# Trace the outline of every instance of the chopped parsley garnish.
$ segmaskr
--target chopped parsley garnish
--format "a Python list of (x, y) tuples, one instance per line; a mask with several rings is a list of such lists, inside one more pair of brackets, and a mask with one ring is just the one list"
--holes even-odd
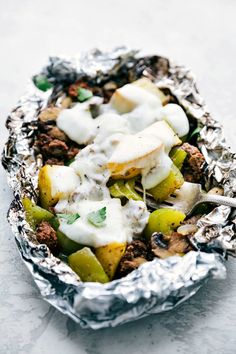
[(78, 100), (79, 102), (83, 102), (92, 97), (93, 95), (93, 93), (89, 90), (79, 87), (78, 90)]
[(73, 214), (57, 214), (57, 216), (61, 219), (63, 219), (67, 221), (67, 225), (68, 223), (69, 225), (74, 223), (79, 217), (80, 219), (80, 215), (77, 213)]
[(89, 222), (93, 225), (97, 227), (101, 227), (104, 226), (104, 222), (106, 219), (106, 207), (104, 207), (96, 211), (94, 211), (88, 214), (87, 218)]
[(42, 75), (36, 75), (33, 79), (35, 86), (42, 91), (46, 91), (51, 88), (52, 88), (53, 85), (49, 82), (46, 76)]

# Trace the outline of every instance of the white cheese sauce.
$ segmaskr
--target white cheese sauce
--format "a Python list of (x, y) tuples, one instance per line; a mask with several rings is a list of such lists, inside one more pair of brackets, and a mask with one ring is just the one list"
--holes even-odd
[[(124, 207), (121, 206), (120, 199), (116, 198), (111, 199), (105, 199), (101, 201), (94, 201), (86, 200), (80, 201), (69, 208), (67, 208), (67, 212), (77, 212), (81, 216), (71, 225), (67, 224), (66, 220), (61, 219), (59, 229), (62, 232), (74, 241), (80, 244), (95, 247), (103, 246), (113, 242), (117, 242), (122, 243), (131, 242), (133, 237), (141, 233), (147, 222), (149, 215), (143, 202), (137, 202), (131, 201)], [(96, 212), (106, 206), (106, 217), (101, 226), (97, 226), (91, 223), (88, 216), (90, 212)]]

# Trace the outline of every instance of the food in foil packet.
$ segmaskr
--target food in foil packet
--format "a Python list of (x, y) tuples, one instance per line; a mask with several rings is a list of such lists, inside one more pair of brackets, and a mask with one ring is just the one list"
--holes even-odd
[(141, 56), (123, 49), (118, 49), (110, 53), (92, 52), (87, 55), (71, 59), (53, 57), (41, 72), (33, 77), (34, 88), (21, 101), (8, 120), (7, 124), (11, 135), (4, 152), (3, 163), (9, 174), (9, 182), (15, 193), (15, 199), (9, 211), (9, 220), (14, 230), (19, 248), (45, 299), (85, 327), (98, 328), (116, 325), (171, 308), (190, 296), (210, 277), (222, 277), (225, 273), (223, 262), (226, 255), (235, 253), (236, 245), (234, 239), (234, 216), (229, 206), (236, 206), (233, 196), (235, 181), (235, 157), (226, 147), (219, 124), (212, 119), (198, 93), (191, 73), (186, 69), (158, 56)]

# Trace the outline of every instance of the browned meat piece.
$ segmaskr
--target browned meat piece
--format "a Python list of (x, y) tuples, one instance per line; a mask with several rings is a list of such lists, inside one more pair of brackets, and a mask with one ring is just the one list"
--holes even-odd
[(47, 132), (48, 135), (53, 138), (56, 139), (60, 140), (65, 142), (69, 140), (68, 139), (65, 133), (58, 128), (59, 127), (54, 126), (50, 126), (50, 127)]
[(45, 109), (39, 114), (39, 120), (43, 122), (54, 121), (56, 120), (61, 110), (59, 107), (49, 107)]
[(39, 133), (36, 144), (41, 148), (42, 147), (46, 144), (48, 144), (52, 141), (52, 137), (51, 137), (48, 135), (44, 133), (40, 134)]
[(188, 143), (184, 143), (181, 147), (187, 154), (187, 160), (191, 168), (196, 172), (201, 172), (203, 164), (204, 164), (205, 160), (204, 156), (202, 154), (197, 147), (193, 146)]
[(168, 235), (164, 235), (161, 233), (154, 233), (151, 238), (150, 245), (151, 243), (151, 249), (154, 255), (159, 258), (164, 259), (171, 256), (176, 255), (180, 255), (184, 254), (188, 252), (192, 249), (188, 239), (186, 236), (181, 235), (176, 232), (172, 232), (172, 233)]
[(184, 179), (189, 182), (199, 182), (203, 176), (203, 167), (205, 162), (205, 158), (204, 157), (197, 147), (193, 146), (188, 143), (184, 143), (181, 147), (187, 154), (183, 169)]
[(78, 94), (78, 89), (79, 87), (87, 89), (89, 89), (88, 83), (87, 83), (83, 81), (79, 81), (74, 84), (70, 85), (68, 91), (69, 96), (74, 97), (72, 98), (77, 98)]
[(44, 122), (38, 121), (38, 130), (41, 134), (43, 133), (47, 134), (49, 130), (51, 130), (54, 125), (55, 127), (55, 122)]
[(56, 254), (58, 249), (58, 245), (56, 232), (47, 221), (42, 221), (38, 226), (36, 236), (39, 243), (45, 244), (48, 246), (52, 253)]
[(57, 139), (55, 139), (48, 143), (42, 146), (42, 151), (44, 155), (44, 156), (51, 157), (51, 156), (56, 157), (63, 157), (67, 154), (68, 148), (68, 146), (63, 142)]
[(93, 90), (92, 91), (94, 96), (98, 96), (103, 97), (103, 92), (102, 88), (98, 87), (99, 86), (95, 86), (89, 89)]
[(49, 165), (64, 165), (64, 161), (57, 158), (50, 158), (45, 161), (45, 166), (46, 164)]
[[(78, 153), (80, 151), (78, 147), (75, 146), (68, 141), (70, 147), (63, 141), (59, 139), (59, 138), (64, 139), (64, 133), (60, 131), (57, 127), (51, 127), (51, 131), (50, 129), (47, 134), (43, 133), (39, 134), (36, 143), (44, 157), (45, 164), (56, 165), (64, 165), (66, 160), (70, 160), (74, 158)], [(56, 139), (49, 135), (51, 132), (54, 136), (58, 135), (58, 139)]]
[(80, 149), (76, 147), (72, 146), (71, 146), (67, 152), (67, 157), (70, 161), (72, 159), (79, 153)]
[(78, 95), (78, 89), (79, 85), (77, 84), (73, 84), (69, 86), (68, 92), (69, 96), (74, 97), (72, 98), (76, 98)]
[(142, 241), (138, 240), (134, 240), (128, 245), (125, 253), (120, 262), (117, 273), (118, 277), (122, 277), (128, 274), (145, 262), (147, 262), (147, 258), (148, 252), (147, 247)]

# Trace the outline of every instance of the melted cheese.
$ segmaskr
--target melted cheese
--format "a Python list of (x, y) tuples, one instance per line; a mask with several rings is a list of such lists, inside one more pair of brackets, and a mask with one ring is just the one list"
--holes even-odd
[(57, 123), (58, 127), (66, 133), (70, 139), (80, 144), (87, 144), (92, 141), (95, 135), (95, 130), (94, 121), (88, 108), (85, 107), (81, 104), (77, 104), (76, 106), (70, 109), (66, 109), (62, 110), (57, 119)]
[(129, 134), (130, 130), (130, 126), (128, 121), (122, 116), (115, 113), (105, 113), (97, 117), (94, 121), (94, 123), (96, 127), (96, 137), (94, 142), (96, 143), (100, 143), (104, 142), (104, 140), (112, 135), (117, 134), (122, 134), (126, 135)]
[(168, 104), (162, 108), (160, 113), (160, 119), (166, 120), (179, 137), (182, 137), (188, 134), (189, 130), (189, 122), (187, 117), (184, 111), (179, 105), (175, 104)]
[(144, 103), (136, 108), (132, 111), (126, 114), (123, 114), (122, 117), (125, 118), (129, 125), (130, 129), (130, 133), (136, 133), (141, 131), (152, 124), (157, 120), (159, 109), (159, 105), (155, 108), (149, 106), (148, 104)]
[[(95, 247), (103, 246), (113, 242), (121, 242), (119, 243), (131, 242), (134, 234), (142, 231), (145, 226), (148, 219), (149, 215), (143, 202), (133, 203), (125, 208), (122, 208), (120, 200), (116, 198), (112, 199), (107, 199), (100, 201), (81, 201), (74, 207), (80, 216), (73, 224), (67, 224), (67, 220), (60, 219), (60, 223), (59, 230), (72, 240), (80, 244)], [(89, 222), (88, 217), (89, 213), (99, 210), (104, 207), (106, 207), (106, 218), (102, 226), (95, 226)], [(134, 215), (128, 218), (127, 215), (127, 211), (128, 211)], [(142, 223), (137, 219), (142, 218)]]
[(149, 189), (154, 187), (164, 180), (169, 174), (171, 170), (171, 167), (173, 163), (171, 159), (169, 157), (164, 150), (164, 146), (163, 145), (161, 149), (156, 157), (155, 163), (150, 164), (146, 166), (146, 168), (142, 170), (142, 184), (145, 189)]

